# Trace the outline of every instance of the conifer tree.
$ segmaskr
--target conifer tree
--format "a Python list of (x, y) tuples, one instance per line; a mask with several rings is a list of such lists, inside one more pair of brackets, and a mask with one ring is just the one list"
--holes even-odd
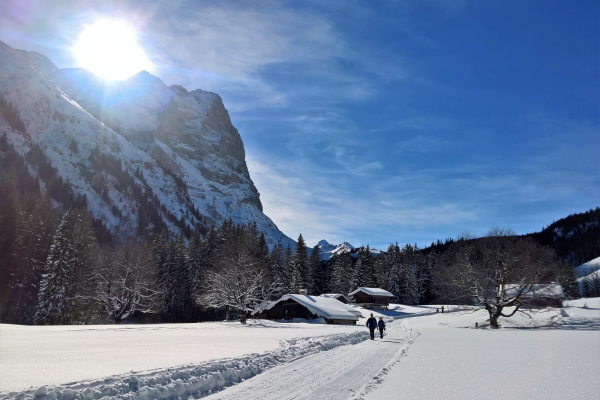
[(282, 273), (283, 277), (282, 286), (282, 290), (286, 293), (294, 293), (294, 287), (292, 283), (294, 279), (293, 274), (294, 276), (292, 261), (292, 251), (290, 245), (288, 244), (285, 251), (283, 255), (282, 264)]
[(293, 293), (298, 293), (300, 289), (304, 288), (312, 284), (312, 277), (309, 276), (309, 268), (307, 247), (301, 234), (300, 234), (294, 251), (292, 257), (290, 280), (290, 288)]
[(559, 281), (563, 289), (564, 294), (566, 299), (576, 299), (581, 297), (581, 294), (579, 290), (579, 285), (575, 276), (574, 270), (568, 263), (564, 262), (561, 265), (561, 276), (559, 277)]
[(311, 254), (309, 258), (309, 269), (313, 284), (308, 288), (309, 292), (315, 295), (318, 295), (326, 292), (328, 285), (328, 278), (325, 264), (321, 258), (321, 252), (320, 247), (317, 245), (313, 247)]
[(331, 279), (330, 288), (332, 292), (346, 295), (354, 289), (352, 280), (354, 267), (353, 262), (353, 257), (348, 253), (343, 253), (338, 255), (334, 255), (331, 259)]
[(375, 283), (374, 262), (372, 253), (369, 246), (365, 247), (361, 247), (358, 251), (357, 259), (354, 270), (352, 285), (354, 288), (363, 287), (374, 287)]
[(403, 298), (403, 292), (404, 285), (403, 280), (403, 271), (400, 252), (397, 242), (395, 245), (391, 244), (388, 249), (387, 254), (387, 258), (389, 273), (388, 289), (394, 296), (395, 300), (402, 304)]
[(48, 194), (35, 201), (31, 211), (22, 210), (18, 216), (18, 221), (15, 253), (17, 270), (15, 271), (14, 282), (11, 289), (8, 307), (3, 319), (8, 322), (27, 324), (32, 324), (36, 309), (42, 272), (50, 249), (57, 219), (56, 211), (52, 208)]
[(285, 269), (286, 267), (286, 253), (284, 248), (280, 241), (274, 247), (272, 252), (269, 254), (267, 262), (268, 276), (269, 280), (273, 282), (277, 281), (281, 283), (280, 292), (273, 294), (277, 297), (279, 297), (287, 292), (286, 277)]
[(184, 307), (184, 313), (186, 320), (191, 321), (193, 313), (196, 308), (196, 298), (200, 291), (205, 263), (203, 258), (204, 246), (200, 232), (197, 228), (192, 233), (188, 247), (187, 257), (186, 278), (187, 279), (185, 296), (186, 300)]
[(78, 313), (84, 305), (81, 300), (83, 296), (88, 295), (93, 288), (94, 279), (93, 274), (97, 251), (97, 243), (91, 225), (91, 219), (86, 210), (76, 209), (65, 213), (53, 238), (51, 249), (45, 267), (45, 272), (42, 277), (35, 318), (35, 322), (39, 324), (68, 324), (78, 321), (84, 321), (86, 316)]
[(161, 308), (163, 315), (168, 314), (168, 310), (172, 310), (171, 303), (172, 298), (167, 295), (172, 292), (171, 291), (173, 284), (172, 280), (173, 276), (171, 269), (171, 246), (164, 232), (155, 237), (153, 244), (153, 254), (158, 276), (158, 285), (161, 296), (162, 307)]

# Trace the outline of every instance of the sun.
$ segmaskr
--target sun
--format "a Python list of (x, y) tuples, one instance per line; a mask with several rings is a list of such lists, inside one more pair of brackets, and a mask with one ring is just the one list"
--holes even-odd
[(151, 70), (151, 65), (141, 47), (137, 44), (135, 32), (132, 28), (122, 21), (105, 19), (97, 21), (85, 29), (79, 38), (73, 50), (80, 66), (92, 72), (102, 78), (112, 80), (124, 80), (142, 70)]

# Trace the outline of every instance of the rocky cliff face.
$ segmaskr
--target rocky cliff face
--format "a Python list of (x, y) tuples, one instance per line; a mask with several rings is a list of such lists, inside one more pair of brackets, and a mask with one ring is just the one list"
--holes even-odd
[[(244, 145), (220, 97), (216, 94), (200, 90), (189, 91), (178, 85), (168, 87), (158, 78), (144, 71), (122, 82), (107, 82), (82, 69), (59, 69), (42, 54), (13, 49), (0, 41), (0, 94), (17, 107), (27, 130), (26, 135), (10, 127), (5, 119), (0, 119), (0, 136), (4, 135), (20, 154), (25, 157), (38, 147), (62, 179), (70, 185), (74, 195), (85, 196), (89, 210), (120, 238), (151, 231), (162, 224), (174, 235), (198, 225), (220, 225), (227, 217), (238, 223), (256, 223), (271, 245), (278, 241), (293, 244), (262, 211), (259, 194), (250, 177), (245, 161)], [(29, 156), (28, 161), (32, 173), (39, 175), (39, 166)]]

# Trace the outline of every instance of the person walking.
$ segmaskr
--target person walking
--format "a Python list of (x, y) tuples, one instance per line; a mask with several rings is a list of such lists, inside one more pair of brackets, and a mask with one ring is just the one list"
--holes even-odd
[(377, 322), (376, 318), (374, 318), (372, 312), (370, 318), (366, 321), (366, 325), (369, 329), (370, 330), (370, 334), (371, 340), (374, 340), (374, 334), (375, 330), (377, 327)]
[(378, 323), (378, 326), (380, 333), (381, 340), (383, 337), (383, 333), (385, 329), (385, 323), (382, 317), (380, 317), (380, 319)]

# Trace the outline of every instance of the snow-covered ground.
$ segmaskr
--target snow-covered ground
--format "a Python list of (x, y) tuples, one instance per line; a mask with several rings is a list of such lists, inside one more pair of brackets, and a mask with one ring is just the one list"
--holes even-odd
[(213, 360), (239, 357), (254, 353), (273, 352), (281, 348), (280, 341), (284, 341), (283, 347), (289, 347), (291, 338), (322, 338), (329, 335), (350, 333), (365, 330), (357, 326), (335, 326), (324, 324), (285, 323), (257, 320), (249, 320), (247, 327), (235, 322), (184, 324), (79, 326), (34, 326), (0, 325), (0, 392), (17, 391), (33, 387), (38, 388), (43, 385), (58, 385), (86, 380), (96, 380), (133, 371), (143, 371), (179, 367), (188, 364), (199, 364)]
[[(490, 329), (485, 312), (466, 313), (458, 311), (419, 318), (410, 318), (402, 321), (402, 326), (420, 334), (408, 351), (408, 356), (390, 370), (380, 385), (372, 385), (372, 390), (360, 398), (373, 399), (391, 398), (462, 399), (488, 398), (511, 399), (597, 399), (600, 392), (600, 298), (568, 301), (564, 309), (554, 309), (533, 315), (531, 319), (520, 315), (501, 319), (502, 329)], [(476, 321), (481, 328), (475, 330)]]
[(317, 398), (343, 399), (420, 398), (435, 399), (504, 398), (585, 399), (596, 398), (600, 390), (600, 298), (569, 301), (564, 309), (552, 309), (531, 315), (500, 319), (501, 329), (490, 329), (485, 312), (451, 308), (449, 313), (436, 313), (435, 306), (391, 306), (389, 311), (373, 312), (376, 317), (383, 316), (388, 324), (387, 337), (369, 341), (361, 318), (358, 326), (334, 326), (316, 323), (280, 323), (269, 321), (251, 321), (247, 327), (236, 323), (205, 323), (201, 324), (74, 327), (22, 327), (0, 324), (0, 397), (32, 398), (36, 389), (46, 384), (35, 399), (94, 399), (109, 395), (118, 398), (173, 398), (190, 396), (220, 399), (286, 399)]

